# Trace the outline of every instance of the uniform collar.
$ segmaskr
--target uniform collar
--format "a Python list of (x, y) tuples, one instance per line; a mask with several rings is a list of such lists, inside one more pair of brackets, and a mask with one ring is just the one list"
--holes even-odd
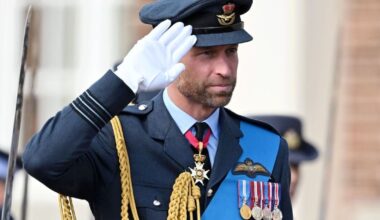
[[(168, 92), (167, 88), (166, 88), (163, 93), (163, 98), (164, 104), (172, 118), (173, 118), (175, 122), (179, 128), (182, 134), (183, 134), (191, 128), (191, 127), (198, 121), (185, 112), (173, 103), (168, 94)], [(207, 119), (203, 121), (203, 122), (207, 123), (211, 130), (213, 135), (218, 139), (219, 137), (219, 116), (220, 110), (218, 107)]]

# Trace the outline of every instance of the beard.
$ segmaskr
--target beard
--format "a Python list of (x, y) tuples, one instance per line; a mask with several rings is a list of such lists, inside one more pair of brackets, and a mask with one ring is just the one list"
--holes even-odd
[(211, 86), (206, 83), (208, 82), (203, 82), (195, 80), (188, 78), (186, 72), (178, 76), (177, 83), (177, 88), (180, 93), (184, 96), (195, 102), (199, 103), (207, 107), (216, 108), (221, 107), (226, 105), (230, 102), (236, 83), (236, 78), (225, 79), (224, 84), (232, 85), (230, 89), (225, 91), (210, 91), (207, 89)]

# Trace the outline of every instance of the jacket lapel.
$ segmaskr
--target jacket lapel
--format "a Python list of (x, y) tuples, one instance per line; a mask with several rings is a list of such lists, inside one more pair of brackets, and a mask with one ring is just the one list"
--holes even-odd
[(193, 164), (193, 152), (187, 140), (181, 132), (176, 124), (170, 115), (165, 106), (163, 101), (162, 92), (153, 99), (153, 110), (148, 116), (146, 125), (148, 133), (152, 138), (163, 142), (163, 149), (166, 154), (171, 161), (177, 166), (180, 171), (183, 171), (188, 168), (188, 166)]
[[(181, 132), (164, 105), (162, 92), (153, 99), (153, 111), (148, 116), (146, 125), (148, 134), (154, 139), (164, 142), (163, 150), (171, 161), (178, 167), (179, 171), (189, 170), (187, 169), (194, 164), (193, 155), (194, 153), (190, 145), (187, 140)], [(211, 188), (218, 184), (232, 168), (237, 161), (241, 154), (242, 150), (239, 144), (239, 140), (243, 135), (239, 127), (239, 121), (233, 119), (229, 116), (224, 108), (221, 108), (219, 121), (221, 130), (214, 164), (212, 170), (208, 188)]]
[(239, 158), (242, 153), (242, 150), (239, 144), (240, 137), (244, 136), (243, 135), (239, 126), (239, 121), (231, 118), (227, 113), (225, 109), (221, 108), (220, 122), (219, 120), (221, 130), (214, 164), (213, 166), (208, 188), (212, 188), (220, 182), (233, 167)]

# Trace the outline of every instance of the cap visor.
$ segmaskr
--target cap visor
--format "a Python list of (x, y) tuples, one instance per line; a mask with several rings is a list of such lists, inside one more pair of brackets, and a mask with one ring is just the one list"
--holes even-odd
[(289, 153), (289, 159), (290, 163), (300, 163), (303, 161), (308, 161), (313, 160), (318, 157), (318, 152), (316, 148), (312, 145), (309, 143), (305, 141), (304, 140), (301, 144), (302, 146), (297, 150), (290, 150)]
[(252, 36), (243, 29), (235, 31), (219, 33), (207, 34), (202, 34), (196, 35), (197, 39), (197, 41), (195, 45), (197, 47), (204, 47), (215, 46), (233, 44), (237, 44), (247, 42), (252, 40)]

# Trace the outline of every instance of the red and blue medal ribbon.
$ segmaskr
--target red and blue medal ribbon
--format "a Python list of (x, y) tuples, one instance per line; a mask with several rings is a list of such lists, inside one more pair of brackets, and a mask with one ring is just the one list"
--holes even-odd
[(239, 208), (241, 208), (244, 204), (248, 206), (249, 207), (251, 207), (251, 194), (250, 185), (249, 181), (245, 180), (239, 180), (238, 183), (238, 204)]
[(260, 191), (259, 189), (260, 195), (259, 193), (260, 205), (263, 209), (265, 204), (264, 197), (264, 183), (262, 182), (260, 182)]
[(252, 207), (257, 206), (261, 208), (263, 208), (264, 204), (263, 191), (263, 182), (259, 181), (251, 181), (250, 186), (251, 184), (251, 201)]
[(280, 209), (279, 208), (280, 199), (281, 189), (281, 185), (277, 183), (274, 183), (274, 207), (272, 211), (272, 216), (273, 220), (281, 220), (283, 219), (283, 215)]
[(272, 214), (270, 205), (272, 201), (271, 200), (270, 196), (271, 194), (270, 183), (266, 182), (264, 182), (264, 198), (265, 202), (263, 209), (263, 219), (272, 219)]
[(281, 190), (281, 185), (278, 183), (274, 183), (274, 207), (278, 207), (280, 202)]
[(269, 182), (268, 183), (268, 201), (269, 199), (268, 204), (268, 206), (270, 210), (272, 210), (273, 196), (273, 183)]
[(258, 188), (259, 183), (256, 181), (252, 181), (250, 182), (251, 196), (251, 202), (252, 206), (251, 208), (255, 206), (260, 206), (259, 195), (259, 186)]
[(263, 192), (264, 200), (264, 206), (263, 208), (269, 207), (269, 201), (268, 186), (268, 182), (264, 182), (264, 194)]

